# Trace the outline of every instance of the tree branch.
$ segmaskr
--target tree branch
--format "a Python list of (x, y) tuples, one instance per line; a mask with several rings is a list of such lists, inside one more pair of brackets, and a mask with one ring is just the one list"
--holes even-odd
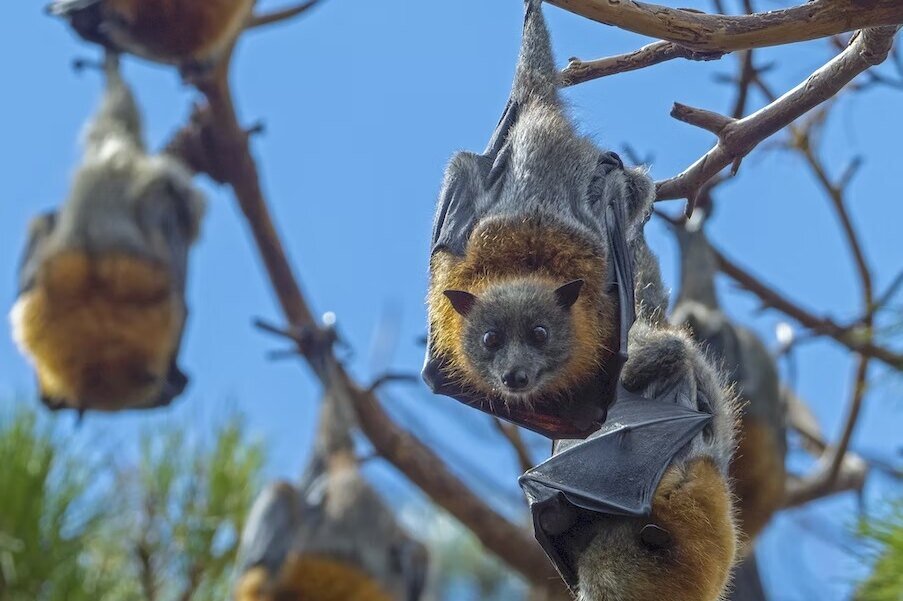
[(496, 428), (512, 447), (517, 457), (521, 471), (525, 472), (533, 468), (535, 464), (527, 447), (521, 435), (521, 431), (516, 425), (503, 422), (501, 419), (493, 417), (493, 422)]
[[(831, 495), (852, 490), (861, 490), (869, 470), (868, 464), (861, 456), (848, 450), (841, 453), (832, 451), (830, 446), (826, 443), (814, 415), (806, 403), (790, 390), (785, 388), (782, 394), (787, 403), (788, 425), (802, 436), (804, 445), (808, 452), (822, 459), (821, 465), (816, 468), (812, 475), (802, 478), (790, 476), (786, 485), (785, 507), (795, 507)], [(826, 473), (834, 469), (834, 465), (838, 466), (836, 473), (830, 481), (826, 478)], [(830, 460), (831, 464), (826, 470), (825, 459)]]
[(713, 248), (719, 269), (743, 288), (757, 296), (764, 305), (784, 313), (815, 333), (832, 338), (849, 349), (858, 353), (878, 360), (899, 371), (903, 371), (903, 354), (891, 350), (877, 345), (864, 336), (861, 328), (846, 328), (829, 318), (819, 317), (795, 303), (728, 259), (719, 251)]
[(595, 79), (648, 67), (678, 58), (699, 61), (707, 61), (721, 59), (726, 52), (717, 51), (709, 52), (699, 51), (667, 41), (659, 41), (645, 46), (633, 52), (584, 62), (576, 58), (571, 58), (568, 65), (561, 73), (563, 86), (571, 86)]
[(673, 42), (694, 50), (712, 52), (717, 51), (724, 52), (779, 45), (827, 37), (852, 30), (903, 23), (903, 4), (897, 0), (871, 0), (867, 2), (828, 0), (815, 0), (794, 7), (761, 13), (736, 16), (704, 13), (628, 0), (547, 0), (552, 4), (595, 21), (658, 39)]
[(897, 27), (882, 27), (863, 30), (842, 53), (830, 61), (795, 88), (762, 109), (725, 127), (716, 146), (682, 173), (670, 179), (657, 183), (657, 200), (684, 198), (693, 199), (703, 184), (729, 165), (741, 159), (763, 140), (777, 132), (819, 104), (832, 97), (859, 74), (886, 59), (893, 43)]
[[(382, 408), (376, 395), (353, 382), (330, 348), (315, 345), (300, 350), (317, 377), (326, 388), (343, 393), (357, 412), (361, 430), (370, 440), (378, 454), (390, 462), (430, 497), (469, 528), (485, 546), (530, 582), (543, 587), (560, 586), (552, 566), (529, 532), (504, 518), (468, 488), (429, 447), (394, 423)], [(292, 331), (307, 332), (318, 330), (319, 326), (301, 290), (272, 219), (260, 185), (259, 172), (250, 151), (247, 132), (238, 123), (229, 84), (227, 59), (210, 79), (198, 83), (198, 88), (207, 99), (207, 106), (198, 108), (189, 125), (177, 134), (168, 147), (169, 152), (178, 153), (194, 168), (199, 168), (217, 181), (230, 186), (245, 217), (280, 305)]]
[(306, 12), (321, 2), (323, 0), (308, 0), (296, 6), (280, 9), (265, 13), (252, 15), (245, 29), (251, 29), (281, 22), (297, 17)]

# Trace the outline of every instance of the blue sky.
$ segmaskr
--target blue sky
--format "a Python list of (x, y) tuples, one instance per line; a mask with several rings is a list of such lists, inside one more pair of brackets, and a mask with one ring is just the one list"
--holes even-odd
[[(521, 2), (468, 0), (451, 3), (386, 0), (377, 3), (328, 0), (301, 22), (250, 33), (241, 43), (234, 66), (237, 103), (245, 121), (264, 120), (267, 132), (254, 141), (265, 190), (303, 286), (317, 312), (334, 311), (354, 353), (349, 362), (354, 372), (365, 380), (387, 367), (417, 372), (421, 363), (429, 228), (444, 164), (455, 149), (482, 149), (500, 113), (510, 85), (521, 26)], [(133, 453), (138, 430), (175, 420), (203, 432), (220, 412), (243, 411), (255, 435), (266, 439), (271, 450), (269, 474), (292, 477), (302, 468), (315, 419), (319, 392), (304, 368), (293, 361), (271, 362), (264, 355), (281, 344), (252, 329), (255, 316), (279, 321), (279, 313), (231, 195), (207, 182), (210, 212), (191, 262), (190, 320), (181, 362), (193, 378), (189, 392), (173, 408), (144, 415), (91, 416), (75, 436), (86, 441)], [(94, 54), (59, 23), (43, 15), (38, 2), (15, 2), (6, 7), (0, 30), (6, 92), (1, 96), (3, 189), (0, 213), (0, 297), (9, 308), (15, 297), (15, 271), (29, 218), (61, 201), (79, 154), (77, 135), (99, 98), (100, 80), (94, 73), (73, 74), (71, 59)], [(799, 159), (784, 153), (756, 153), (745, 161), (738, 180), (722, 188), (710, 235), (730, 255), (815, 311), (852, 319), (859, 302), (854, 270), (832, 213)], [(651, 173), (658, 179), (678, 173), (712, 145), (711, 135), (668, 118), (672, 101), (723, 111), (732, 103), (732, 91), (711, 81), (714, 74), (735, 72), (734, 58), (712, 63), (677, 62), (582, 85), (566, 93), (581, 127), (605, 146), (620, 149), (625, 142), (654, 157)], [(903, 92), (881, 89), (840, 99), (826, 133), (826, 159), (837, 174), (858, 153), (867, 158), (851, 189), (851, 206), (881, 291), (903, 266), (898, 224), (903, 222), (903, 181), (900, 177)], [(827, 541), (853, 523), (855, 502), (844, 497), (781, 516), (760, 544), (767, 583), (778, 600), (845, 598), (851, 580), (861, 574), (858, 561)], [(429, 396), (422, 387), (393, 387), (385, 402), (398, 419), (441, 448), (461, 473), (478, 473), (481, 488), (503, 491), (492, 498), (511, 514), (520, 510), (513, 462), (488, 423), (446, 399)], [(813, 342), (799, 350), (797, 390), (812, 403), (828, 433), (837, 432), (854, 369), (843, 349), (829, 342)], [(193, 95), (169, 70), (129, 60), (124, 67), (145, 112), (148, 140), (156, 147), (184, 121)], [(573, 55), (588, 59), (636, 48), (649, 40), (547, 7), (559, 62)], [(880, 367), (853, 444), (888, 458), (899, 452), (901, 421), (900, 382), (881, 376)], [(781, 91), (795, 85), (831, 55), (827, 44), (815, 42), (760, 53), (760, 61), (779, 60), (771, 81)], [(5, 322), (0, 340), (0, 398), (32, 398), (33, 376), (11, 343)], [(778, 316), (722, 281), (725, 304), (733, 316), (757, 329), (771, 345)], [(648, 228), (668, 282), (673, 282), (677, 260), (672, 239), (659, 223)], [(891, 489), (877, 477), (869, 487), (868, 503), (874, 508)], [(392, 490), (399, 490), (392, 469), (376, 466), (372, 474)], [(546, 445), (534, 440), (538, 455)]]

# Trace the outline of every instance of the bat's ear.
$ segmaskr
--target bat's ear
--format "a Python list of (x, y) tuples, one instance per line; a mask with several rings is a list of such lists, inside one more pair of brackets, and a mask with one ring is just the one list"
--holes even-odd
[(566, 310), (573, 306), (578, 299), (584, 283), (583, 279), (578, 279), (567, 283), (555, 290), (555, 294), (557, 302), (561, 308)]
[(443, 294), (448, 298), (457, 313), (463, 317), (467, 317), (477, 300), (476, 296), (468, 292), (459, 290), (446, 290)]

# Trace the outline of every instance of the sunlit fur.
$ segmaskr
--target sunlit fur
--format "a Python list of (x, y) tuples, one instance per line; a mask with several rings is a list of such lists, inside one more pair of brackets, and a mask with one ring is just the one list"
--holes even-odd
[(614, 311), (617, 303), (604, 291), (607, 258), (594, 250), (597, 246), (573, 233), (536, 220), (495, 219), (485, 221), (473, 231), (463, 259), (442, 251), (433, 256), (431, 266), (432, 277), (428, 299), (430, 329), (435, 350), (449, 360), (449, 377), (471, 388), (487, 394), (495, 394), (495, 388), (480, 377), (464, 349), (463, 340), (464, 319), (455, 310), (443, 293), (447, 289), (465, 290), (478, 296), (490, 286), (503, 284), (521, 278), (539, 282), (553, 290), (572, 280), (583, 279), (585, 283), (577, 302), (571, 309), (574, 337), (569, 359), (541, 390), (542, 394), (554, 394), (572, 389), (596, 374), (616, 345)]
[[(714, 601), (721, 598), (728, 581), (736, 551), (730, 490), (718, 467), (708, 459), (702, 458), (685, 465), (674, 465), (666, 472), (655, 494), (652, 515), (647, 519), (615, 518), (607, 521), (604, 532), (591, 542), (579, 565), (580, 590), (579, 601), (659, 601), (673, 599), (683, 601)], [(670, 532), (672, 544), (665, 549), (652, 550), (639, 543), (641, 529), (651, 522)]]
[(18, 300), (12, 314), (14, 336), (22, 350), (35, 365), (42, 394), (54, 401), (78, 408), (84, 405), (93, 409), (108, 410), (139, 404), (159, 393), (178, 343), (184, 316), (182, 304), (170, 284), (166, 267), (124, 255), (109, 254), (93, 258), (80, 251), (67, 251), (47, 260), (38, 274), (35, 286)]
[(737, 451), (730, 466), (730, 472), (737, 501), (738, 511), (737, 517), (742, 539), (744, 554), (783, 503), (786, 473), (781, 442), (777, 438), (779, 434), (769, 425), (763, 423), (752, 416), (746, 414), (741, 421)]
[(250, 570), (243, 575), (237, 587), (235, 601), (397, 601), (383, 589), (372, 578), (348, 564), (322, 556), (290, 554), (273, 585), (263, 567)]

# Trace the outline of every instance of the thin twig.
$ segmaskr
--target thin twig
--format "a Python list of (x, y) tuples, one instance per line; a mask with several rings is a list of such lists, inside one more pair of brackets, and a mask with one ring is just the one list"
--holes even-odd
[(296, 6), (280, 9), (265, 13), (252, 15), (245, 29), (251, 29), (281, 22), (297, 17), (306, 12), (321, 2), (323, 0), (308, 0)]
[(848, 328), (840, 325), (832, 319), (818, 316), (805, 309), (730, 260), (719, 251), (713, 248), (719, 269), (746, 290), (756, 295), (764, 305), (777, 310), (792, 318), (805, 327), (818, 334), (830, 337), (853, 351), (878, 360), (899, 371), (903, 371), (903, 354), (887, 349), (867, 340), (862, 334), (861, 328)]
[(726, 53), (718, 51), (712, 52), (700, 52), (672, 42), (660, 41), (645, 46), (633, 52), (588, 61), (572, 58), (566, 68), (561, 73), (563, 86), (572, 86), (588, 81), (616, 74), (637, 70), (679, 58), (696, 61), (710, 61), (722, 58)]

